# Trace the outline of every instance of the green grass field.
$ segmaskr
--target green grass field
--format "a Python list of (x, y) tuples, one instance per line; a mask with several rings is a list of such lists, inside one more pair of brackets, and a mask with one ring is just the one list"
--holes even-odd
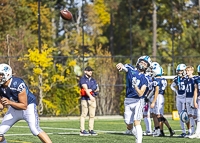
[[(90, 136), (86, 137), (82, 136), (79, 136), (80, 131), (79, 128), (79, 120), (58, 120), (53, 121), (47, 120), (48, 121), (42, 120), (40, 122), (40, 127), (48, 134), (51, 139), (53, 143), (81, 143), (85, 142), (90, 143), (131, 143), (135, 142), (135, 137), (131, 135), (123, 135), (123, 132), (126, 131), (126, 126), (123, 119), (116, 120), (109, 120), (97, 119), (99, 120), (95, 120), (95, 130), (98, 134), (98, 136)], [(28, 127), (26, 122), (22, 121), (16, 123), (5, 135), (8, 143), (39, 143), (40, 141), (38, 138), (32, 135)], [(178, 138), (175, 136), (182, 134), (180, 126), (179, 121), (174, 121), (170, 119), (168, 119), (169, 122), (172, 128), (176, 133), (174, 137), (169, 137), (169, 132), (167, 128), (165, 126), (164, 131), (167, 137), (161, 137), (143, 136), (143, 143), (190, 143), (188, 142), (195, 143), (199, 143), (200, 139), (196, 139)], [(143, 119), (142, 121), (142, 126), (144, 132), (145, 128), (145, 127)], [(88, 121), (86, 119), (86, 131), (88, 126)]]

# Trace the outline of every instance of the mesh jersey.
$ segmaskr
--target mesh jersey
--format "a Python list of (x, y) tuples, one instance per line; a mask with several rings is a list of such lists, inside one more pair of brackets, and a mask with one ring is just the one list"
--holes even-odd
[(27, 97), (27, 104), (29, 105), (31, 103), (35, 103), (36, 105), (36, 99), (34, 95), (30, 92), (27, 86), (23, 80), (19, 78), (15, 77), (12, 77), (8, 86), (6, 89), (1, 86), (0, 89), (0, 95), (1, 97), (5, 97), (9, 99), (10, 101), (19, 102), (18, 98), (18, 94), (22, 92), (25, 88), (26, 91)]
[(148, 81), (148, 87), (146, 89), (144, 93), (144, 97), (147, 93), (147, 92), (152, 90), (152, 85), (153, 81), (152, 83), (152, 77), (148, 76), (150, 75), (145, 75)]
[(175, 77), (173, 81), (176, 85), (178, 90), (178, 94), (181, 95), (183, 95), (185, 92), (186, 88), (185, 84), (187, 83), (187, 78), (185, 77), (182, 78), (178, 76), (176, 77)]
[(195, 84), (195, 80), (196, 76), (191, 77), (193, 78), (188, 78), (187, 76), (186, 89), (186, 98), (192, 98), (194, 94)]
[(154, 92), (157, 85), (158, 87), (159, 85), (159, 94), (160, 94), (164, 95), (166, 86), (167, 86), (167, 80), (166, 79), (161, 77), (160, 78), (156, 77), (158, 78), (154, 78), (153, 84)]
[(200, 76), (196, 76), (195, 79), (195, 84), (197, 84), (197, 89), (198, 87), (197, 92), (199, 97), (200, 95)]
[(139, 71), (137, 70), (138, 69), (128, 64), (123, 65), (128, 69), (128, 72), (126, 74), (126, 79), (127, 83), (126, 90), (126, 98), (144, 98), (144, 94), (142, 97), (139, 97), (136, 91), (132, 86), (132, 79), (136, 77), (137, 85), (137, 86), (140, 90), (143, 85), (149, 86), (148, 85), (148, 81), (144, 74), (139, 73)]

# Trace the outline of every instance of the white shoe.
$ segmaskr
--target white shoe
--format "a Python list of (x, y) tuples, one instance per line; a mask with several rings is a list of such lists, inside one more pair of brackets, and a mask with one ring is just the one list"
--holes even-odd
[(129, 130), (128, 130), (122, 134), (126, 135), (131, 135), (133, 133)]
[(197, 133), (194, 134), (188, 137), (189, 138), (193, 139), (194, 138), (200, 138), (200, 133), (197, 134)]

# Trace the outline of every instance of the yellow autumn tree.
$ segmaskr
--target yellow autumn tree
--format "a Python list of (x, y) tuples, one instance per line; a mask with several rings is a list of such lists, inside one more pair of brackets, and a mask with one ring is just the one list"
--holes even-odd
[[(50, 114), (54, 114), (58, 115), (61, 111), (56, 104), (51, 102), (50, 97), (48, 94), (51, 93), (51, 90), (60, 84), (61, 85), (65, 85), (65, 83), (71, 80), (70, 74), (74, 72), (74, 71), (69, 68), (76, 66), (76, 61), (72, 60), (66, 65), (65, 66), (58, 63), (57, 63), (55, 67), (54, 68), (53, 62), (52, 53), (55, 48), (49, 48), (45, 45), (41, 47), (43, 48), (42, 49), (40, 54), (38, 49), (29, 50), (29, 54), (25, 55), (25, 57), (20, 59), (20, 61), (26, 61), (26, 64), (23, 66), (28, 69), (32, 69), (33, 74), (28, 76), (29, 81), (32, 86), (35, 86), (39, 88), (38, 106), (40, 115), (41, 114), (43, 114), (43, 104), (47, 108), (44, 110)], [(76, 92), (78, 96), (79, 90), (77, 86), (76, 85), (73, 90), (74, 90), (76, 95)], [(75, 75), (72, 79), (76, 81)], [(78, 98), (77, 100), (75, 99), (78, 105)]]

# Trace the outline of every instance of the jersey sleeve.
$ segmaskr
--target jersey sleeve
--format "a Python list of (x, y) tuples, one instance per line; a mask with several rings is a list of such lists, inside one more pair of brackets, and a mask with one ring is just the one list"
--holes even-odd
[(153, 84), (154, 87), (159, 86), (159, 84), (157, 80), (155, 80), (154, 79)]
[(25, 89), (26, 89), (26, 86), (24, 82), (23, 82), (19, 83), (19, 84), (17, 88), (18, 95), (20, 93)]
[(135, 67), (131, 66), (133, 65), (126, 64), (123, 66), (129, 70), (127, 71), (134, 70), (135, 70)]
[(87, 84), (85, 79), (83, 78), (81, 78), (80, 81), (80, 86), (82, 86), (82, 84)]
[(171, 89), (175, 92), (178, 90), (175, 88), (176, 84), (177, 83), (173, 82), (170, 87), (171, 87)]

